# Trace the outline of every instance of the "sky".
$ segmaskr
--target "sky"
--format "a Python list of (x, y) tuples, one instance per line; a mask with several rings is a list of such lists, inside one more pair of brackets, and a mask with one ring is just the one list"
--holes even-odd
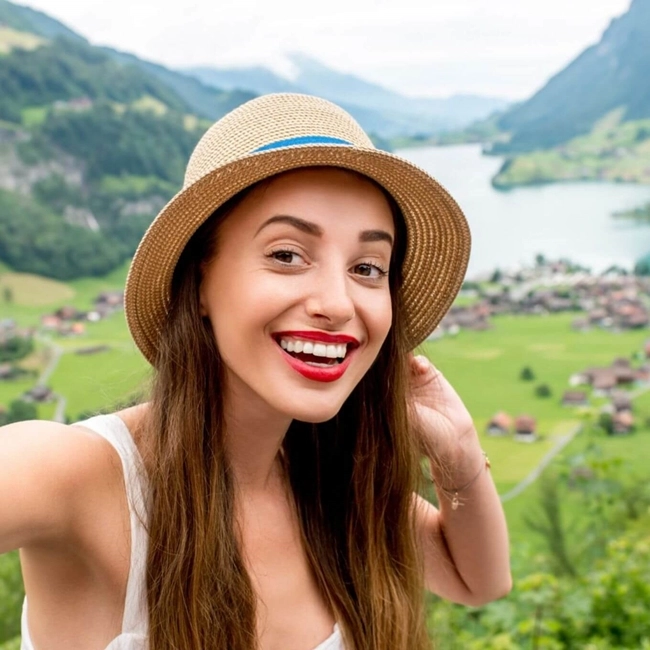
[(95, 44), (108, 45), (174, 68), (203, 65), (222, 67), (237, 65), (263, 64), (290, 75), (283, 53), (298, 51), (313, 56), (330, 67), (358, 75), (408, 95), (445, 97), (459, 92), (495, 96), (515, 100), (527, 98), (589, 45), (596, 43), (612, 19), (626, 12), (631, 0), (328, 0), (324, 2), (286, 0), (112, 0), (18, 0), (60, 20)]

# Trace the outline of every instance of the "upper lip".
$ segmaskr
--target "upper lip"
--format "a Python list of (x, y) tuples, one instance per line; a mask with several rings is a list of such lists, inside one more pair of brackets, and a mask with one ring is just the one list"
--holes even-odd
[(356, 347), (360, 345), (359, 341), (355, 337), (344, 334), (336, 334), (314, 331), (284, 331), (280, 332), (276, 332), (272, 335), (277, 339), (290, 337), (291, 338), (314, 341), (331, 344), (348, 344)]

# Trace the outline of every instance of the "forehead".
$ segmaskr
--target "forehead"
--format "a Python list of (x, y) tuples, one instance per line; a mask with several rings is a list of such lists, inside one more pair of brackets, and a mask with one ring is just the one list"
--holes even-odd
[(273, 177), (259, 184), (236, 206), (223, 225), (222, 235), (231, 230), (239, 231), (256, 227), (264, 220), (276, 215), (295, 216), (315, 222), (326, 231), (335, 228), (340, 230), (381, 228), (394, 235), (393, 211), (385, 194), (374, 182), (354, 172), (342, 169), (325, 167), (294, 170)]

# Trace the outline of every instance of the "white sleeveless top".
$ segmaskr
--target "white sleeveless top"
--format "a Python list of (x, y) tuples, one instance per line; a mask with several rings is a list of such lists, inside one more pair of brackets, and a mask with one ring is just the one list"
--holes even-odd
[[(131, 561), (127, 585), (121, 633), (104, 650), (148, 650), (147, 636), (148, 630), (145, 565), (148, 541), (147, 534), (142, 521), (146, 521), (146, 502), (145, 491), (142, 481), (142, 459), (130, 433), (122, 419), (113, 413), (93, 417), (78, 423), (100, 435), (113, 445), (121, 459), (125, 482), (126, 493), (130, 514), (131, 536)], [(29, 634), (27, 596), (22, 609), (21, 628), (22, 639), (20, 650), (35, 650)], [(313, 650), (345, 650), (339, 626), (335, 624), (333, 634)]]

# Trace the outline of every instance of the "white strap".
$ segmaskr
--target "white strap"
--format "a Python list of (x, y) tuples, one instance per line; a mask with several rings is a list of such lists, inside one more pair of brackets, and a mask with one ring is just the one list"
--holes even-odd
[(146, 571), (146, 560), (148, 541), (148, 535), (142, 522), (147, 522), (147, 501), (145, 495), (146, 478), (142, 459), (129, 430), (121, 418), (113, 413), (93, 417), (77, 424), (87, 427), (102, 436), (114, 446), (122, 462), (125, 486), (129, 508), (131, 529), (131, 550), (130, 567), (127, 585), (122, 628), (123, 633), (147, 634)]

